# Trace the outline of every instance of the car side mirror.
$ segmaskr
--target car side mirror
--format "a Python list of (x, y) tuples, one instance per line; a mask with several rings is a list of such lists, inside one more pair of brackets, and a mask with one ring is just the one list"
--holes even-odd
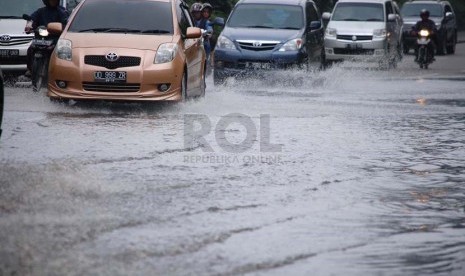
[(224, 18), (220, 17), (216, 17), (213, 21), (212, 24), (215, 25), (222, 27), (225, 25), (225, 21)]
[(190, 39), (196, 39), (201, 37), (202, 35), (202, 30), (200, 28), (194, 27), (188, 27), (186, 33), (185, 38)]
[(395, 22), (397, 18), (395, 14), (389, 14), (388, 17), (388, 21), (391, 22)]
[(309, 25), (310, 30), (317, 30), (321, 28), (322, 26), (321, 21), (311, 21)]
[(445, 17), (448, 19), (453, 19), (454, 17), (453, 13), (451, 12), (446, 12)]
[(63, 27), (62, 23), (54, 22), (47, 24), (47, 31), (52, 34), (56, 35), (60, 35), (63, 31)]
[(331, 13), (329, 12), (324, 12), (322, 15), (323, 20), (325, 20), (329, 21), (331, 17)]

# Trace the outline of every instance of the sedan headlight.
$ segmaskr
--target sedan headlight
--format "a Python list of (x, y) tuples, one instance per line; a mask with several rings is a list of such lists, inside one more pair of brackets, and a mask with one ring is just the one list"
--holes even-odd
[(235, 45), (231, 40), (224, 36), (220, 36), (217, 41), (217, 43), (216, 47), (220, 49), (224, 49), (235, 50), (237, 49)]
[(373, 36), (379, 38), (385, 38), (387, 36), (387, 32), (386, 29), (375, 29), (373, 32)]
[(336, 29), (331, 28), (327, 28), (325, 32), (325, 35), (329, 37), (335, 37), (337, 33)]
[(57, 43), (56, 49), (57, 57), (64, 60), (71, 61), (72, 59), (72, 42), (69, 40), (63, 39), (59, 39)]
[(302, 39), (298, 38), (299, 39), (294, 39), (287, 42), (278, 50), (281, 52), (292, 51), (296, 51), (300, 50), (303, 44), (303, 43)]
[(164, 43), (166, 44), (161, 44), (158, 49), (156, 55), (154, 62), (155, 64), (159, 64), (166, 63), (173, 61), (176, 56), (178, 48), (178, 45), (175, 43)]

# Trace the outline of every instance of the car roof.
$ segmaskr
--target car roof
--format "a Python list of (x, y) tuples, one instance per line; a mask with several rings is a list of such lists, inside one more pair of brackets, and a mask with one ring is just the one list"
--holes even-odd
[(282, 0), (278, 1), (274, 0), (242, 0), (237, 3), (258, 4), (280, 4), (287, 5), (285, 4), (296, 5), (301, 5), (301, 4), (309, 2), (309, 3), (313, 3), (313, 1), (311, 0)]
[(391, 0), (339, 0), (338, 3), (345, 2), (349, 2), (366, 3), (380, 3), (391, 2)]

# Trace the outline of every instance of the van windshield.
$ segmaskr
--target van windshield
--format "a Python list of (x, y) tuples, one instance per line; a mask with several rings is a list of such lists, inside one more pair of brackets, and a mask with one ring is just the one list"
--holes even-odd
[(401, 13), (403, 17), (420, 17), (420, 14), (421, 10), (425, 9), (429, 11), (431, 17), (442, 17), (442, 9), (440, 5), (438, 4), (419, 3), (417, 4), (405, 4), (402, 8)]
[(27, 14), (30, 15), (40, 7), (44, 6), (42, 1), (34, 0), (0, 0), (0, 19), (12, 18), (16, 18), (21, 19), (23, 14)]
[(228, 27), (257, 28), (284, 29), (293, 29), (298, 30), (304, 27), (303, 9), (299, 6), (268, 4), (243, 4), (236, 7), (228, 23)]
[(162, 34), (173, 34), (173, 18), (171, 4), (170, 2), (164, 2), (141, 0), (134, 0), (130, 1), (124, 0), (87, 0), (79, 9), (69, 27), (69, 32), (117, 33), (157, 35)]
[(363, 21), (384, 22), (384, 10), (382, 4), (372, 3), (339, 3), (336, 7), (331, 20), (334, 21)]

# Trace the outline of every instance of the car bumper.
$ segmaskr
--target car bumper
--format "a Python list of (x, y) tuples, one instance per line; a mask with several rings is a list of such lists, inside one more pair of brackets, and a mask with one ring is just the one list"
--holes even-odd
[[(59, 59), (53, 54), (49, 68), (48, 95), (51, 98), (55, 98), (81, 100), (104, 100), (127, 101), (178, 101), (182, 100), (181, 89), (182, 78), (184, 70), (183, 62), (179, 57), (170, 63), (160, 64), (150, 64), (154, 62), (152, 60), (148, 65), (143, 58), (140, 66), (124, 67), (113, 70), (95, 66), (87, 65), (82, 61), (67, 61)], [(126, 83), (114, 83), (96, 82), (93, 74), (97, 71), (122, 71), (127, 73), (127, 79)], [(164, 92), (160, 91), (159, 86), (163, 84), (169, 84), (169, 89)], [(65, 88), (59, 86), (60, 81), (66, 82)]]
[(386, 58), (387, 55), (389, 54), (387, 50), (387, 44), (388, 44), (386, 39), (377, 39), (362, 41), (357, 41), (343, 40), (334, 38), (325, 38), (325, 56), (327, 61), (350, 60), (374, 62), (380, 61)]
[(244, 52), (229, 50), (216, 50), (214, 54), (214, 67), (216, 76), (225, 77), (242, 77), (262, 75), (264, 74), (268, 75), (273, 72), (280, 72), (284, 70), (301, 68), (305, 63), (307, 59), (307, 55), (302, 52), (298, 51), (281, 52), (277, 51), (263, 53), (250, 51)]
[(26, 45), (12, 46), (4, 46), (0, 47), (1, 52), (2, 51), (8, 51), (15, 50), (19, 51), (19, 55), (17, 56), (0, 56), (0, 66), (1, 70), (5, 72), (10, 71), (26, 71), (27, 69), (27, 50), (30, 44), (30, 43)]

